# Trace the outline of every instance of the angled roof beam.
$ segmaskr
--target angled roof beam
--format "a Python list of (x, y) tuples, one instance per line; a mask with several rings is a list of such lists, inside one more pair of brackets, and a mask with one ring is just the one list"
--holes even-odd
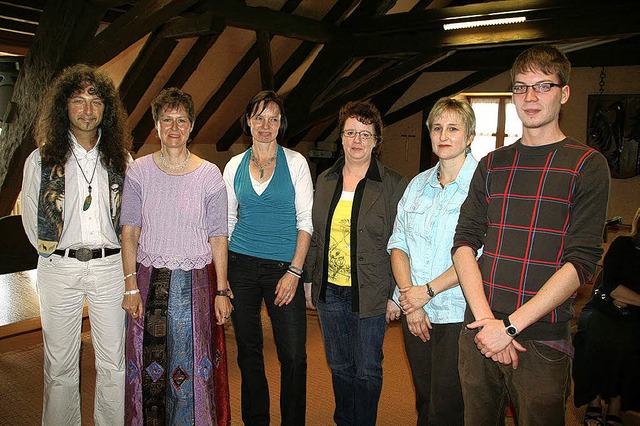
[(179, 14), (195, 4), (199, 0), (183, 0), (179, 1), (165, 0), (142, 0), (128, 12), (119, 18), (98, 34), (83, 50), (81, 57), (83, 61), (97, 65), (102, 65), (114, 57), (148, 33), (160, 27), (170, 18)]
[(160, 31), (154, 31), (147, 40), (145, 44), (133, 63), (127, 71), (119, 87), (119, 91), (126, 110), (130, 113), (134, 110), (139, 101), (175, 48), (178, 42), (176, 40), (163, 38)]
[(305, 121), (301, 121), (292, 126), (289, 134), (293, 136), (328, 118), (336, 114), (344, 103), (351, 100), (362, 99), (368, 98), (400, 82), (410, 76), (420, 72), (432, 65), (454, 54), (456, 51), (448, 51), (436, 55), (428, 54), (420, 55), (404, 63), (397, 65), (372, 79), (366, 83), (352, 89), (346, 88), (341, 92), (336, 94), (333, 99), (310, 113)]
[(391, 125), (412, 115), (431, 107), (438, 99), (447, 96), (452, 96), (486, 81), (506, 71), (506, 69), (500, 70), (491, 70), (475, 72), (450, 85), (423, 97), (391, 113), (385, 115), (383, 118), (386, 125)]
[(310, 41), (317, 43), (327, 43), (335, 41), (344, 35), (343, 31), (331, 24), (281, 11), (277, 11), (264, 7), (250, 7), (234, 1), (218, 0), (212, 4), (211, 12), (222, 19), (227, 26), (248, 29), (256, 31), (261, 30), (266, 31), (273, 35), (280, 35), (285, 37)]
[[(218, 34), (201, 37), (195, 42), (181, 63), (176, 69), (166, 83), (164, 88), (173, 87), (183, 87), (186, 82), (196, 69), (206, 54), (218, 38)], [(154, 126), (150, 108), (147, 108), (147, 110), (132, 132), (133, 138), (133, 149), (136, 153), (144, 143)]]
[[(236, 65), (214, 95), (210, 98), (197, 115), (195, 124), (191, 134), (191, 140), (194, 140), (198, 134), (206, 124), (209, 119), (217, 110), (222, 103), (235, 87), (253, 64), (259, 57), (259, 43), (255, 42)], [(281, 13), (292, 13), (297, 7), (302, 0), (289, 0), (282, 6)]]
[[(296, 71), (311, 53), (316, 46), (316, 44), (309, 41), (303, 41), (276, 73), (274, 77), (274, 83), (276, 88), (280, 88), (285, 83), (292, 73)], [(344, 15), (352, 6), (357, 0), (338, 0), (325, 15), (322, 20), (323, 22), (334, 23), (340, 21)], [(236, 142), (242, 133), (242, 129), (236, 120), (229, 128), (217, 143), (217, 151), (224, 151), (228, 150), (232, 144)]]

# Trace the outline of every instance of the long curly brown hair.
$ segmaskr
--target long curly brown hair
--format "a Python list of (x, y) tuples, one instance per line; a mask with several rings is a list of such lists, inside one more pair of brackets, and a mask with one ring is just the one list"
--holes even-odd
[(76, 93), (89, 86), (93, 86), (96, 94), (104, 102), (104, 111), (100, 128), (102, 133), (98, 149), (103, 166), (110, 168), (121, 175), (125, 173), (129, 156), (127, 151), (131, 146), (131, 137), (126, 130), (125, 126), (127, 115), (121, 100), (111, 78), (105, 72), (84, 64), (78, 64), (67, 68), (55, 79), (47, 93), (40, 108), (36, 122), (35, 135), (37, 143), (40, 148), (43, 163), (52, 166), (64, 166), (69, 155), (71, 147), (69, 137), (70, 120), (68, 114), (68, 100)]

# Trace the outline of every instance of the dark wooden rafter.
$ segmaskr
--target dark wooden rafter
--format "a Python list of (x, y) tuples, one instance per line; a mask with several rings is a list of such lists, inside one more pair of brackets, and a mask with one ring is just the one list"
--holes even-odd
[[(495, 2), (424, 11), (410, 15), (397, 14), (406, 19), (402, 26), (402, 20), (395, 16), (389, 21), (380, 20), (377, 24), (370, 23), (368, 28), (359, 23), (359, 27), (351, 30), (359, 32), (350, 39), (355, 56), (374, 56), (403, 53), (432, 51), (444, 48), (463, 49), (473, 49), (547, 42), (564, 42), (609, 36), (626, 36), (640, 33), (640, 28), (637, 24), (637, 17), (640, 13), (640, 2), (627, 0), (610, 4), (605, 8), (592, 0), (581, 2), (577, 8), (573, 2), (545, 0), (540, 2), (539, 9), (534, 6), (536, 2), (529, 0), (509, 1), (507, 10), (518, 10), (518, 4), (522, 10), (529, 5), (534, 9), (525, 14), (536, 18), (519, 24), (490, 27), (483, 27), (452, 31), (445, 31), (441, 26), (444, 21), (437, 17), (430, 20), (426, 16), (443, 14), (445, 9), (457, 10), (455, 16), (465, 16), (474, 12), (483, 5), (492, 5), (492, 10), (499, 8), (494, 3), (504, 4), (508, 2)], [(423, 17), (423, 21), (417, 21), (416, 17)]]
[(15, 85), (12, 98), (16, 111), (14, 122), (5, 125), (0, 138), (0, 176), (0, 216), (6, 215), (11, 211), (21, 187), (23, 163), (35, 146), (32, 131), (40, 102), (52, 79), (63, 68), (78, 60), (77, 54), (86, 42), (93, 37), (105, 12), (104, 8), (98, 7), (83, 0), (49, 0), (45, 5), (34, 40)]
[[(218, 34), (199, 37), (181, 63), (176, 69), (166, 83), (164, 88), (173, 87), (183, 87), (187, 80), (197, 68), (202, 60), (218, 38)], [(137, 124), (132, 133), (134, 141), (133, 146), (134, 153), (138, 151), (154, 127), (151, 111), (148, 108), (139, 123)]]
[(339, 110), (342, 104), (348, 101), (360, 99), (366, 99), (423, 70), (433, 64), (453, 54), (454, 50), (434, 55), (419, 55), (412, 59), (389, 69), (364, 84), (350, 90), (346, 90), (338, 94), (335, 98), (308, 114), (306, 119), (297, 123), (291, 127), (289, 134), (294, 137), (297, 133), (305, 131), (314, 125), (336, 114)]
[(168, 21), (163, 27), (163, 36), (167, 38), (173, 38), (177, 39), (189, 37), (203, 36), (221, 33), (226, 27), (222, 19), (213, 15), (211, 12), (205, 12), (192, 17), (176, 17)]
[(173, 39), (169, 39), (162, 37), (162, 30), (159, 29), (151, 33), (145, 44), (133, 63), (129, 68), (122, 81), (119, 88), (120, 94), (125, 107), (129, 114), (132, 112), (147, 89), (151, 84), (162, 67), (166, 62), (177, 45), (177, 41)]
[(179, 14), (197, 2), (199, 0), (183, 0), (179, 1), (165, 0), (143, 0), (135, 6), (128, 12), (119, 18), (98, 34), (85, 48), (82, 55), (84, 61), (92, 64), (101, 65), (113, 58), (132, 44), (150, 32), (156, 30), (172, 17)]
[[(236, 65), (219, 88), (203, 107), (197, 115), (191, 135), (192, 141), (198, 135), (209, 119), (217, 110), (224, 100), (235, 87), (253, 64), (259, 57), (259, 43), (255, 42), (249, 49)], [(281, 12), (286, 13), (292, 13), (297, 7), (302, 0), (288, 0), (282, 7)], [(268, 37), (270, 42), (271, 37)]]
[(260, 68), (261, 86), (262, 90), (274, 90), (274, 79), (271, 55), (271, 45), (270, 47), (271, 38), (268, 32), (260, 30), (256, 31), (256, 35)]
[[(289, 94), (285, 100), (285, 106), (287, 110), (290, 126), (293, 131), (289, 132), (289, 137), (293, 137), (309, 127), (300, 124), (307, 122), (310, 108), (314, 101), (322, 92), (327, 85), (341, 76), (349, 67), (353, 63), (351, 46), (346, 43), (333, 43), (325, 45), (298, 84)], [(345, 21), (345, 23), (352, 20), (356, 21), (373, 13), (385, 13), (395, 4), (395, 0), (380, 0), (361, 3)], [(291, 146), (296, 141), (287, 139), (287, 143)]]
[[(274, 83), (276, 89), (280, 88), (286, 81), (300, 66), (307, 58), (316, 47), (315, 43), (303, 41), (284, 64), (280, 68), (276, 73), (274, 77)], [(238, 121), (234, 121), (217, 143), (217, 151), (225, 151), (229, 149), (233, 143), (235, 143), (242, 134), (242, 130)], [(338, 0), (323, 18), (322, 22), (336, 23), (340, 21), (356, 0)]]
[(437, 100), (443, 97), (452, 96), (484, 82), (506, 71), (506, 69), (492, 71), (494, 70), (474, 72), (458, 81), (437, 91), (423, 97), (393, 112), (388, 114), (384, 117), (386, 125), (391, 125), (412, 115), (420, 112), (426, 109), (430, 109)]
[(343, 37), (344, 33), (334, 25), (302, 16), (294, 15), (283, 10), (277, 11), (264, 7), (250, 7), (235, 1), (225, 0), (218, 0), (212, 4), (211, 12), (222, 18), (227, 26), (242, 28), (256, 31), (261, 30), (266, 31), (273, 35), (280, 35), (285, 37), (310, 41), (317, 43), (327, 43), (335, 41)]

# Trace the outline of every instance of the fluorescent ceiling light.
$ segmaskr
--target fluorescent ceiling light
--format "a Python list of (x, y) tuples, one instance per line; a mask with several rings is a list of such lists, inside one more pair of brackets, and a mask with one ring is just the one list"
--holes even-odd
[(521, 23), (526, 21), (526, 17), (520, 16), (521, 17), (504, 18), (483, 20), (479, 20), (463, 22), (446, 24), (443, 25), (444, 30), (464, 29), (477, 27), (488, 26), (501, 25), (508, 24)]

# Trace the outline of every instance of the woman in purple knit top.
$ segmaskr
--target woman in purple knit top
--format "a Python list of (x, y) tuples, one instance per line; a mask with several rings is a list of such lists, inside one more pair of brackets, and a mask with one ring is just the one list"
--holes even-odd
[(231, 294), (227, 280), (227, 195), (220, 171), (216, 166), (190, 153), (186, 146), (194, 121), (194, 105), (190, 95), (174, 87), (161, 91), (152, 104), (152, 112), (162, 147), (159, 151), (136, 160), (129, 168), (124, 185), (121, 217), (123, 266), (125, 279), (125, 291), (122, 306), (129, 313), (126, 341), (125, 423), (130, 424), (182, 424), (225, 425), (230, 423), (229, 397), (223, 324), (227, 322), (233, 308), (230, 302)]

